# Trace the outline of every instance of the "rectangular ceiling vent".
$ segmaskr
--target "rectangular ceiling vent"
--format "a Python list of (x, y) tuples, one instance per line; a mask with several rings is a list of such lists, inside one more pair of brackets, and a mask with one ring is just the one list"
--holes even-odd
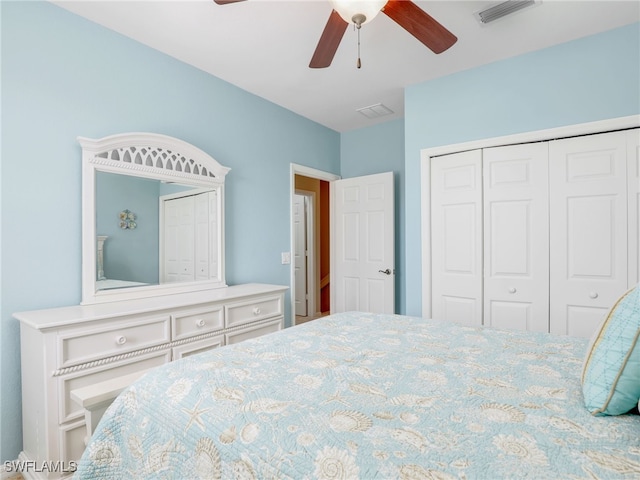
[(540, 3), (540, 0), (510, 0), (503, 2), (475, 13), (477, 20), (482, 24), (487, 24), (528, 7), (530, 7)]
[(392, 110), (381, 103), (380, 103), (369, 106), (357, 109), (356, 111), (360, 113), (366, 117), (370, 119), (381, 117), (387, 115), (395, 113)]

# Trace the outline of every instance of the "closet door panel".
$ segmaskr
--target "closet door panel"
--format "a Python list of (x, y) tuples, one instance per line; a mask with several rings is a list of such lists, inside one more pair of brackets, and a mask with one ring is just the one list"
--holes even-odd
[(195, 267), (194, 260), (194, 197), (185, 197), (166, 201), (164, 209), (164, 274), (163, 283), (190, 281), (194, 280), (194, 271)]
[(481, 151), (477, 150), (434, 158), (431, 163), (432, 187), (432, 296), (433, 300), (432, 317), (469, 325), (482, 325), (482, 164)]
[(549, 327), (549, 295), (548, 148), (546, 143), (529, 144), (483, 149), (484, 213), (484, 324), (494, 327), (547, 332)]
[(625, 132), (615, 132), (550, 142), (550, 188), (551, 264), (550, 268), (551, 288), (550, 304), (552, 333), (589, 337), (605, 313), (625, 290), (628, 282), (627, 185), (626, 147), (627, 137)]

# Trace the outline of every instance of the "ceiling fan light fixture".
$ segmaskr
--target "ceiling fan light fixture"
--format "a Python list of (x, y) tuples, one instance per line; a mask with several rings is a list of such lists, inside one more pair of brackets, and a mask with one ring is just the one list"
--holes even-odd
[(343, 19), (350, 24), (355, 24), (359, 26), (363, 25), (371, 21), (380, 12), (387, 2), (387, 0), (330, 0), (333, 7)]

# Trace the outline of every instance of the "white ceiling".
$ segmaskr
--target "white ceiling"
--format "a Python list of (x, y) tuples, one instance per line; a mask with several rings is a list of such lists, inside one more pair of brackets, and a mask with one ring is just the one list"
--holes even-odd
[[(109, 0), (57, 1), (53, 3), (209, 73), (339, 132), (360, 128), (404, 116), (403, 89), (409, 85), (640, 21), (640, 1), (548, 0), (487, 25), (479, 25), (473, 13), (500, 2), (492, 1), (414, 1), (422, 8), (457, 36), (459, 41), (450, 49), (439, 55), (434, 54), (384, 14), (379, 15), (361, 30), (362, 69), (356, 69), (357, 39), (354, 29), (348, 28), (331, 66), (325, 69), (309, 69), (308, 65), (332, 8), (328, 0), (254, 0), (221, 6), (210, 0)], [(356, 109), (381, 102), (394, 111), (393, 115), (371, 120), (358, 113)]]

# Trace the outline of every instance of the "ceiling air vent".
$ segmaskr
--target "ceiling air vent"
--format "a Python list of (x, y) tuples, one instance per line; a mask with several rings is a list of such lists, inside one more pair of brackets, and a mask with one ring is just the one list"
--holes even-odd
[(475, 13), (476, 17), (481, 24), (487, 24), (503, 17), (539, 3), (540, 3), (540, 0), (509, 0), (495, 5)]
[(360, 113), (366, 117), (370, 119), (376, 118), (394, 113), (392, 110), (381, 103), (380, 103), (369, 106), (357, 109), (356, 111)]

